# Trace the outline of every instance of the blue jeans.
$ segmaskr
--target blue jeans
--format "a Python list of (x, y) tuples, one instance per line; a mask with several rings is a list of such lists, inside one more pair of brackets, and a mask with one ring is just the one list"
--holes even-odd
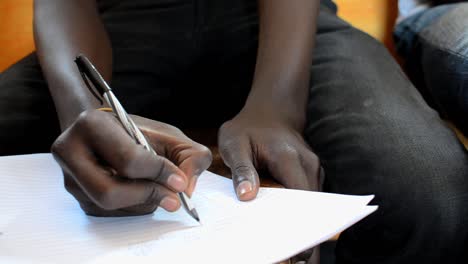
[(394, 36), (398, 51), (404, 58), (407, 72), (414, 83), (421, 91), (427, 101), (445, 118), (451, 120), (468, 136), (468, 3), (458, 3), (454, 4), (437, 6), (418, 13), (404, 20), (396, 26)]

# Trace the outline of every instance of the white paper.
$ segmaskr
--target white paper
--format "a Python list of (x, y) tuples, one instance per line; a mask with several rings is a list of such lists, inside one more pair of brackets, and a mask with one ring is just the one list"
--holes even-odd
[(366, 206), (373, 196), (351, 196), (280, 189), (261, 188), (257, 199), (251, 202), (239, 202), (235, 197), (231, 180), (206, 172), (200, 177), (192, 202), (196, 207), (202, 221), (201, 225), (188, 216), (182, 208), (174, 214), (158, 209), (154, 215), (116, 218), (101, 218), (86, 216), (72, 196), (64, 190), (61, 170), (50, 154), (0, 157), (0, 263), (107, 263), (127, 261), (133, 263), (271, 263), (283, 260), (325, 241), (376, 210), (377, 206)]

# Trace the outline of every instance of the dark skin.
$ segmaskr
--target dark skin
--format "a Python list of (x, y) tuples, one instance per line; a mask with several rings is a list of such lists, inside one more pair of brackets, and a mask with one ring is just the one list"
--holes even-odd
[(257, 169), (265, 169), (278, 181), (287, 188), (310, 190), (319, 190), (319, 161), (317, 157), (303, 139), (302, 132), (304, 127), (310, 75), (309, 71), (311, 63), (319, 1), (301, 0), (290, 1), (274, 0), (259, 1), (260, 21), (260, 27), (259, 46), (254, 80), (251, 91), (244, 107), (239, 114), (221, 127), (218, 141), (223, 159), (232, 172), (234, 183), (239, 199), (246, 201), (255, 198), (259, 187), (259, 179)]
[[(154, 155), (135, 143), (112, 115), (96, 110), (84, 111), (71, 126), (65, 130), (52, 146), (52, 152), (64, 171), (64, 180), (66, 189), (78, 200), (83, 210), (90, 215), (103, 216), (119, 216), (138, 215), (152, 213), (159, 205), (168, 211), (176, 211), (181, 205), (176, 193), (185, 191), (190, 195), (194, 190), (196, 178), (211, 164), (211, 156), (208, 149), (185, 136), (179, 129), (166, 124), (136, 116), (131, 117), (148, 138), (159, 155)], [(73, 156), (68, 153), (70, 149), (74, 150)], [(113, 151), (108, 151), (109, 146), (113, 146)]]
[[(54, 100), (63, 132), (52, 147), (52, 152), (64, 171), (66, 189), (77, 199), (88, 214), (105, 216), (150, 214), (159, 206), (171, 212), (181, 207), (175, 193), (183, 191), (191, 195), (195, 188), (197, 176), (211, 164), (211, 154), (207, 148), (189, 139), (178, 129), (153, 120), (135, 117), (136, 122), (154, 146), (159, 155), (154, 158), (129, 139), (112, 114), (94, 110), (100, 106), (86, 88), (72, 60), (79, 53), (86, 54), (108, 82), (112, 80), (112, 49), (108, 35), (99, 17), (95, 0), (36, 0), (34, 24), (36, 45), (40, 62)], [(224, 162), (231, 168), (235, 187), (240, 200), (250, 200), (255, 198), (259, 187), (258, 169), (266, 169), (277, 180), (288, 188), (319, 190), (319, 160), (302, 138), (310, 75), (309, 70), (311, 63), (319, 0), (259, 0), (260, 22), (260, 38), (255, 76), (251, 91), (245, 105), (238, 115), (220, 127), (219, 144)]]
[[(37, 52), (42, 68), (55, 104), (63, 133), (52, 146), (52, 153), (63, 169), (65, 187), (78, 201), (87, 214), (99, 216), (120, 216), (150, 214), (159, 206), (168, 211), (176, 211), (181, 205), (176, 192), (193, 193), (198, 176), (209, 167), (212, 157), (208, 149), (185, 136), (179, 129), (156, 121), (132, 116), (155, 149), (159, 156), (152, 156), (140, 146), (135, 144), (111, 114), (95, 110), (101, 106), (88, 91), (84, 84), (73, 60), (77, 54), (83, 53), (90, 59), (108, 82), (112, 80), (112, 49), (108, 35), (98, 14), (96, 0), (34, 0), (34, 29)], [(256, 198), (259, 186), (258, 169), (264, 169), (287, 188), (310, 190), (319, 190), (319, 160), (303, 139), (302, 134), (304, 126), (314, 39), (319, 0), (259, 0), (260, 30), (258, 54), (254, 80), (248, 99), (240, 113), (221, 127), (218, 141), (225, 164), (231, 168), (234, 185), (239, 199), (245, 201)], [(318, 260), (318, 251), (314, 252), (314, 261)]]

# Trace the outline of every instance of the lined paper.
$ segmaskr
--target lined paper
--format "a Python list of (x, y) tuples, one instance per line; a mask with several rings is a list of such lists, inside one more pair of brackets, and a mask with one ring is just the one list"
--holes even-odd
[(0, 157), (0, 263), (104, 263), (128, 261), (144, 263), (271, 263), (283, 260), (325, 241), (375, 211), (377, 207), (367, 205), (374, 196), (352, 196), (281, 189), (261, 188), (257, 199), (250, 202), (241, 202), (237, 200), (230, 180), (209, 172), (202, 173), (192, 200), (200, 216), (202, 224), (197, 223), (182, 209), (172, 214), (159, 208), (153, 215), (132, 217), (110, 218), (91, 217), (84, 214), (75, 199), (64, 190), (61, 170), (50, 154)]

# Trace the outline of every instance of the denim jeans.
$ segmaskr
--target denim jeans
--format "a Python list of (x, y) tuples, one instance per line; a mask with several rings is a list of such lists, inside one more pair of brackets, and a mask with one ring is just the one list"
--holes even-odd
[[(332, 2), (325, 2), (319, 14), (307, 109), (307, 121), (303, 136), (314, 152), (320, 157), (326, 176), (324, 187), (326, 191), (347, 194), (375, 194), (374, 204), (380, 205), (378, 211), (342, 233), (336, 247), (336, 262), (342, 263), (467, 263), (465, 247), (468, 231), (468, 155), (453, 133), (426, 103), (384, 47), (374, 39), (337, 17)], [(111, 38), (113, 49), (113, 89), (129, 112), (173, 124), (180, 127), (218, 126), (240, 111), (249, 92), (254, 72), (258, 42), (258, 21), (256, 0), (223, 1), (217, 0), (104, 0), (99, 2), (102, 19)], [(0, 153), (7, 154), (47, 151), (52, 141), (58, 134), (57, 117), (35, 54), (31, 54), (0, 75)], [(234, 249), (232, 254), (243, 254)]]
[(430, 8), (408, 17), (396, 26), (394, 33), (396, 45), (399, 52), (405, 60), (407, 72), (430, 104), (440, 112), (443, 117), (451, 120), (468, 136), (468, 3), (456, 3), (458, 4), (443, 5)]

